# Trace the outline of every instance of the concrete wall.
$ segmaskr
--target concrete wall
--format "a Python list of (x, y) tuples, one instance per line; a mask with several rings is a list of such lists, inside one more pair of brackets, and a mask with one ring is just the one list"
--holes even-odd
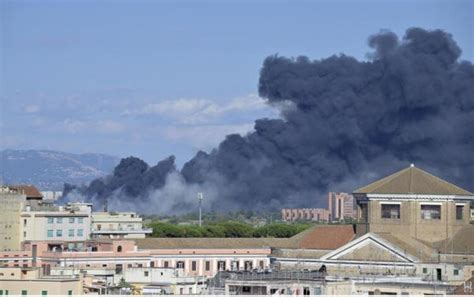
[[(49, 212), (23, 212), (21, 226), (22, 224), (22, 235), (24, 241), (41, 241), (50, 240), (73, 241), (84, 241), (90, 238), (90, 227), (91, 221), (90, 216), (86, 213), (80, 213), (72, 214), (68, 212), (59, 212), (55, 213)], [(53, 237), (48, 237), (48, 230), (53, 230)], [(57, 230), (62, 230), (62, 236), (57, 236)], [(80, 228), (83, 232), (81, 236), (77, 233)], [(69, 230), (73, 230), (73, 236), (69, 236)], [(47, 221), (51, 218), (53, 219), (53, 224)], [(62, 222), (58, 224), (58, 218), (61, 218)], [(80, 219), (82, 219), (82, 223), (80, 223)], [(69, 221), (73, 219), (73, 223)]]
[(436, 242), (451, 237), (464, 226), (469, 225), (469, 218), (470, 214), (469, 203), (464, 203), (463, 216), (462, 220), (456, 220), (456, 204), (461, 204), (450, 201), (438, 202), (441, 207), (441, 219), (433, 219), (429, 220), (421, 218), (421, 204), (435, 204), (430, 202), (408, 201), (400, 201), (400, 219), (392, 219), (382, 218), (381, 208), (384, 201), (369, 201), (368, 213), (369, 229), (370, 232), (382, 232), (389, 233), (402, 239), (411, 237), (429, 242)]
[(0, 268), (0, 290), (3, 290), (2, 294), (9, 295), (21, 295), (24, 290), (27, 295), (41, 295), (45, 290), (47, 295), (82, 295), (83, 292), (82, 287), (82, 277), (44, 277), (40, 275), (40, 271), (36, 269), (4, 268)]
[(20, 220), (20, 214), (26, 199), (25, 195), (12, 194), (4, 193), (0, 193), (0, 251), (12, 251), (19, 250), (20, 248), (22, 238), (20, 236), (21, 229)]

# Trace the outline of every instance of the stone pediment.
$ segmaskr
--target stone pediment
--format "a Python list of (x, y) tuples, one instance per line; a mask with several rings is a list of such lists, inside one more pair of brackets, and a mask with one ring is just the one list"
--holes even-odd
[(403, 263), (415, 263), (418, 259), (408, 254), (395, 245), (372, 233), (367, 234), (350, 242), (336, 250), (324, 256), (322, 259), (329, 261), (334, 260), (345, 262), (363, 262), (368, 261), (373, 262), (392, 263), (396, 262)]

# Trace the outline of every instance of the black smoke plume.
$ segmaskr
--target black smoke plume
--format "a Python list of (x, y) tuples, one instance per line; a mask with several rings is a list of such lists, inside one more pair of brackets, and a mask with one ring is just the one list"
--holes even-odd
[[(383, 31), (369, 38), (368, 43), (373, 50), (365, 62), (346, 55), (336, 55), (320, 60), (311, 60), (307, 57), (288, 58), (275, 55), (265, 59), (260, 75), (259, 94), (273, 106), (281, 110), (281, 119), (260, 119), (255, 121), (255, 131), (245, 136), (230, 135), (211, 153), (200, 152), (178, 172), (175, 168), (173, 158), (169, 158), (150, 168), (143, 162), (134, 158), (124, 159), (109, 178), (96, 180), (78, 192), (91, 198), (127, 201), (138, 207), (144, 200), (157, 207), (148, 212), (181, 211), (195, 209), (195, 191), (203, 191), (209, 199), (207, 206), (218, 209), (259, 208), (306, 206), (315, 207), (325, 205), (325, 192), (330, 191), (351, 191), (364, 184), (413, 163), (469, 190), (473, 190), (474, 168), (474, 67), (471, 62), (459, 60), (461, 51), (450, 34), (440, 30), (430, 31), (411, 27), (401, 40), (393, 32)], [(181, 195), (192, 195), (189, 201)]]

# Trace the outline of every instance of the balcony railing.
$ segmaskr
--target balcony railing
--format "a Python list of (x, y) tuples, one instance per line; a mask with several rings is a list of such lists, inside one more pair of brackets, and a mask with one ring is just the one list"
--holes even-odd
[(143, 233), (147, 234), (151, 234), (153, 230), (151, 228), (148, 228), (144, 229), (99, 229), (92, 230), (92, 233), (95, 234), (143, 234)]

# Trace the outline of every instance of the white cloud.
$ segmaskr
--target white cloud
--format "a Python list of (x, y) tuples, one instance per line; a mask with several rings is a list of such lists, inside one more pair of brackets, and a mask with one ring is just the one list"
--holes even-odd
[(208, 149), (216, 146), (224, 139), (226, 135), (232, 134), (236, 134), (244, 135), (253, 130), (254, 124), (252, 123), (245, 123), (247, 124), (231, 125), (212, 125), (190, 126), (172, 126), (165, 128), (164, 133), (167, 138), (174, 141), (183, 140), (191, 144), (198, 149)]
[(148, 104), (136, 110), (128, 110), (123, 114), (128, 115), (160, 115), (173, 118), (180, 124), (197, 124), (208, 123), (225, 116), (234, 113), (245, 113), (263, 110), (269, 108), (263, 99), (254, 94), (243, 97), (238, 97), (224, 103), (205, 99), (186, 99), (168, 100), (152, 104)]
[(115, 121), (111, 121), (109, 120), (107, 121), (100, 121), (96, 123), (97, 130), (102, 133), (107, 134), (111, 134), (118, 133), (124, 131), (124, 126), (120, 123)]
[(74, 134), (83, 131), (87, 126), (86, 122), (75, 120), (69, 119), (65, 119), (61, 124), (62, 124), (62, 128), (68, 132)]
[(114, 121), (107, 120), (103, 121), (104, 120), (98, 121), (89, 121), (91, 122), (75, 120), (67, 119), (61, 123), (61, 127), (66, 131), (73, 134), (80, 133), (85, 131), (89, 132), (93, 132), (95, 131), (104, 134), (112, 134), (122, 132), (124, 129), (123, 125), (118, 122)]
[(39, 112), (40, 108), (38, 105), (26, 105), (24, 108), (24, 112), (29, 113), (35, 113)]

